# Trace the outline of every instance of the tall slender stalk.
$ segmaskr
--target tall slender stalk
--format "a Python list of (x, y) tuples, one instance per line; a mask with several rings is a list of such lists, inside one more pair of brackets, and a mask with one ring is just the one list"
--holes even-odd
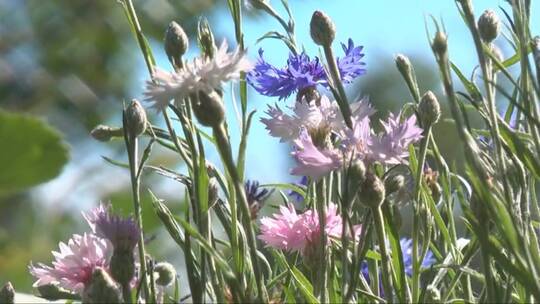
[(384, 220), (382, 211), (381, 206), (371, 208), (373, 213), (375, 223), (375, 227), (380, 248), (383, 272), (382, 278), (384, 290), (384, 296), (388, 303), (393, 303), (393, 293), (392, 274), (390, 258), (386, 241), (386, 233), (384, 224)]

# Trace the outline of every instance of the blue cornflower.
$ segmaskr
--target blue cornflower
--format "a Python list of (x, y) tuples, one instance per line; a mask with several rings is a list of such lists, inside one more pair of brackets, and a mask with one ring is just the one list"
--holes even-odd
[[(248, 73), (247, 81), (254, 87), (256, 91), (265, 96), (277, 96), (280, 100), (285, 99), (292, 94), (301, 90), (319, 85), (326, 87), (328, 86), (328, 79), (323, 65), (318, 57), (311, 58), (304, 52), (297, 54), (290, 54), (286, 66), (282, 68), (278, 68), (265, 61), (263, 57), (264, 50), (259, 49), (259, 59), (255, 65), (254, 69)], [(346, 56), (336, 59), (343, 83), (349, 83), (359, 76), (366, 73), (365, 63), (360, 60), (365, 56), (362, 52), (363, 47), (354, 45), (353, 41), (350, 38), (347, 45), (343, 44), (341, 45)]]
[[(300, 203), (304, 201), (304, 197), (299, 193), (293, 190), (291, 190), (288, 192), (288, 196), (295, 200), (295, 201)], [(308, 179), (307, 176), (302, 176), (302, 177), (299, 182), (296, 182), (295, 185), (305, 189), (308, 183)]]
[[(412, 248), (413, 240), (409, 238), (400, 238), (400, 244), (402, 252), (404, 266), (406, 275), (410, 277), (412, 276), (413, 268), (412, 252)], [(428, 250), (419, 268), (428, 268), (436, 262), (432, 252)], [(369, 274), (368, 265), (366, 261), (361, 262), (361, 271), (365, 279), (369, 281)]]
[(260, 187), (259, 182), (255, 181), (249, 181), (248, 179), (244, 186), (246, 193), (247, 198), (250, 209), (252, 219), (256, 218), (259, 210), (262, 208), (266, 200), (270, 197), (273, 192), (273, 190), (264, 189)]

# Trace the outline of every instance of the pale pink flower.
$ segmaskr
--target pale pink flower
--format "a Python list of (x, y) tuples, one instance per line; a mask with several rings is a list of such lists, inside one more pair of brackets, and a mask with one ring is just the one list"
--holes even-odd
[(308, 133), (306, 129), (302, 129), (299, 135), (299, 138), (294, 141), (295, 146), (295, 150), (291, 153), (295, 160), (296, 160), (297, 166), (291, 170), (291, 174), (310, 177), (314, 179), (318, 179), (332, 171), (340, 168), (342, 164), (342, 160), (340, 152), (336, 149), (321, 149), (315, 146), (310, 135)]
[(180, 101), (191, 94), (201, 91), (209, 93), (215, 90), (220, 90), (222, 85), (226, 82), (240, 79), (240, 73), (249, 71), (253, 65), (247, 58), (244, 52), (237, 48), (234, 52), (228, 52), (228, 43), (224, 40), (221, 45), (212, 58), (205, 56), (197, 57), (191, 62), (187, 62), (183, 68), (176, 72), (168, 72), (158, 68), (153, 72), (152, 79), (147, 81), (145, 95), (147, 101), (151, 102), (153, 107), (160, 111), (164, 111), (172, 100)]
[(423, 131), (416, 123), (416, 116), (413, 115), (408, 118), (402, 123), (400, 121), (400, 115), (395, 116), (391, 113), (386, 122), (382, 121), (385, 132), (379, 137), (373, 140), (372, 149), (373, 158), (385, 164), (398, 164), (403, 162), (405, 158), (409, 155), (408, 151), (409, 145), (418, 141), (422, 138)]
[[(292, 141), (298, 138), (300, 133), (303, 128), (310, 130), (317, 129), (327, 129), (336, 134), (342, 133), (347, 128), (337, 102), (322, 95), (318, 105), (314, 100), (309, 101), (304, 98), (300, 102), (296, 102), (294, 107), (290, 109), (294, 112), (290, 115), (283, 112), (277, 105), (273, 106), (269, 105), (266, 113), (270, 117), (261, 119), (261, 122), (265, 125), (271, 136), (279, 137), (281, 142), (285, 142)], [(362, 118), (372, 115), (374, 111), (370, 105), (366, 100), (361, 99), (351, 105), (353, 117)]]
[(62, 288), (72, 292), (81, 294), (88, 283), (90, 283), (94, 269), (100, 267), (107, 269), (112, 252), (112, 248), (108, 242), (92, 234), (86, 234), (81, 235), (73, 235), (67, 244), (60, 242), (59, 244), (60, 252), (54, 251), (52, 253), (56, 260), (52, 262), (53, 267), (48, 266), (40, 263), (36, 266), (30, 264), (29, 268), (30, 272), (37, 280), (32, 286), (36, 287), (49, 284), (55, 284)]
[[(300, 252), (304, 254), (318, 244), (320, 237), (320, 227), (318, 215), (316, 211), (310, 209), (301, 214), (297, 214), (293, 206), (289, 205), (288, 207), (280, 206), (280, 213), (273, 215), (273, 218), (265, 217), (261, 219), (261, 234), (258, 238), (265, 242), (266, 246), (293, 252)], [(340, 239), (342, 234), (343, 221), (337, 210), (337, 205), (330, 203), (326, 211), (325, 224), (325, 231), (327, 235), (327, 241), (329, 245), (333, 239)], [(360, 234), (360, 225), (354, 226), (355, 238)]]

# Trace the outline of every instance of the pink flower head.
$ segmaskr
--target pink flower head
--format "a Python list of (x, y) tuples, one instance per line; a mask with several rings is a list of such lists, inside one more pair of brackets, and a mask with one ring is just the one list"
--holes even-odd
[[(273, 215), (273, 218), (265, 217), (261, 219), (261, 234), (258, 238), (265, 242), (267, 246), (288, 251), (305, 253), (312, 245), (317, 244), (320, 236), (320, 227), (318, 213), (313, 210), (308, 210), (301, 214), (297, 214), (293, 206), (289, 205), (288, 207), (280, 206), (280, 213)], [(330, 243), (332, 239), (341, 237), (343, 224), (341, 216), (338, 214), (337, 205), (330, 203), (326, 212), (325, 227), (325, 231), (328, 237), (327, 241)], [(359, 235), (360, 229), (360, 225), (354, 226), (355, 238)]]
[(52, 253), (55, 259), (51, 267), (40, 263), (36, 266), (32, 265), (29, 266), (30, 273), (37, 279), (33, 286), (36, 287), (49, 284), (56, 284), (60, 287), (72, 292), (81, 294), (86, 286), (90, 281), (95, 268), (100, 267), (107, 269), (112, 252), (110, 245), (103, 239), (99, 238), (92, 234), (86, 234), (81, 235), (75, 235), (69, 240), (67, 244), (60, 242), (59, 244), (60, 252), (54, 251)]
[(423, 130), (416, 125), (416, 116), (411, 116), (402, 123), (400, 121), (400, 115), (395, 116), (391, 113), (386, 122), (381, 122), (385, 131), (383, 135), (374, 140), (372, 147), (373, 158), (385, 164), (397, 164), (402, 163), (404, 158), (408, 157), (408, 149), (409, 145), (416, 142), (421, 139)]
[(291, 170), (291, 174), (295, 175), (306, 176), (317, 179), (341, 167), (342, 162), (340, 152), (335, 149), (320, 149), (314, 145), (311, 137), (308, 133), (306, 129), (303, 129), (300, 134), (298, 139), (294, 141), (295, 147), (296, 150), (291, 153), (297, 163), (297, 166)]
[(138, 242), (140, 237), (140, 231), (134, 219), (130, 217), (126, 218), (122, 218), (110, 212), (111, 206), (107, 206), (100, 204), (101, 205), (86, 213), (82, 213), (92, 230), (97, 236), (107, 239), (113, 244), (114, 248), (118, 248), (119, 247), (126, 250), (133, 250)]

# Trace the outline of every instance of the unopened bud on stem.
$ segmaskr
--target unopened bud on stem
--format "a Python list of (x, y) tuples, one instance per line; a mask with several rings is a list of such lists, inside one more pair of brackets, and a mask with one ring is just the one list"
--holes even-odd
[(172, 20), (169, 24), (165, 34), (164, 47), (169, 60), (173, 66), (178, 67), (182, 67), (182, 57), (186, 52), (189, 45), (189, 41), (187, 36), (184, 30), (179, 24)]
[(199, 91), (197, 98), (193, 98), (193, 110), (195, 115), (200, 123), (205, 126), (212, 127), (216, 127), (220, 125), (224, 120), (225, 111), (222, 99), (220, 95), (217, 92), (213, 91), (209, 93), (203, 91)]
[(15, 291), (11, 283), (12, 282), (7, 282), (0, 291), (0, 303), (13, 304), (14, 302), (15, 295)]
[(146, 113), (144, 109), (138, 100), (133, 99), (130, 104), (125, 110), (127, 126), (128, 130), (128, 134), (133, 138), (137, 137), (145, 132), (147, 125), (147, 118)]
[(441, 113), (440, 105), (434, 93), (428, 90), (422, 97), (418, 107), (418, 113), (423, 127), (425, 128), (433, 125), (439, 120)]
[(477, 23), (480, 36), (485, 43), (489, 43), (497, 38), (500, 32), (500, 20), (497, 14), (492, 10), (488, 9), (480, 16)]
[(154, 268), (154, 272), (157, 273), (157, 277), (156, 282), (157, 284), (163, 286), (167, 286), (171, 285), (174, 281), (176, 277), (176, 271), (173, 265), (169, 263), (165, 262), (159, 262)]
[(115, 137), (119, 137), (123, 136), (123, 132), (122, 128), (114, 128), (109, 126), (103, 125), (97, 125), (90, 133), (90, 135), (95, 139), (102, 142), (106, 142), (111, 140), (111, 139)]
[(208, 22), (205, 18), (199, 19), (198, 28), (198, 42), (203, 54), (209, 58), (213, 58), (217, 49), (212, 31)]
[(316, 44), (323, 46), (330, 46), (334, 40), (336, 31), (335, 25), (328, 15), (320, 11), (315, 11), (312, 16), (310, 24), (310, 33), (313, 40)]
[(111, 273), (112, 277), (119, 283), (124, 286), (128, 286), (135, 274), (135, 260), (132, 248), (127, 250), (124, 248), (116, 247), (113, 252), (110, 263)]
[(393, 175), (388, 177), (384, 180), (385, 190), (386, 193), (389, 194), (399, 191), (404, 185), (405, 183), (405, 177), (400, 174), (396, 174), (398, 175)]
[(446, 55), (448, 42), (447, 41), (447, 36), (444, 32), (440, 31), (437, 31), (431, 45), (432, 49), (436, 54), (440, 56), (444, 54)]
[(409, 58), (402, 54), (398, 54), (395, 58), (395, 62), (398, 69), (404, 78), (409, 78), (413, 70), (411, 63), (409, 59)]
[(383, 183), (378, 176), (373, 173), (368, 171), (366, 175), (365, 179), (361, 186), (360, 191), (360, 200), (367, 206), (371, 208), (378, 208), (383, 202), (385, 198), (385, 188)]

